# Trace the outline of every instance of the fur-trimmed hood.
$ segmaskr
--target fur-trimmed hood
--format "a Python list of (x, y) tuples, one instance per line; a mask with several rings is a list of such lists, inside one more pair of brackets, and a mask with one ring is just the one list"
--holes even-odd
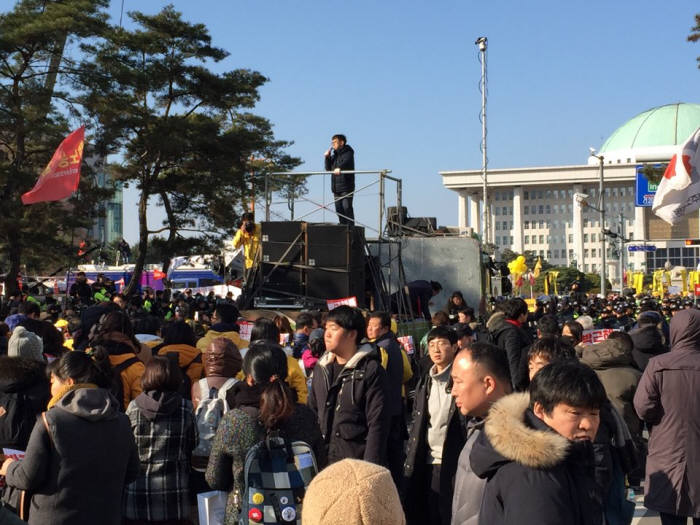
[(494, 332), (501, 329), (506, 327), (505, 315), (503, 312), (497, 311), (492, 314), (489, 318), (486, 324), (486, 327), (489, 332)]
[(501, 466), (509, 462), (516, 462), (526, 467), (535, 468), (550, 468), (565, 460), (570, 446), (569, 440), (553, 431), (529, 410), (529, 393), (514, 393), (503, 398), (491, 406), (484, 425), (484, 433), (474, 445), (470, 459), (473, 471), (480, 477), (489, 477)]

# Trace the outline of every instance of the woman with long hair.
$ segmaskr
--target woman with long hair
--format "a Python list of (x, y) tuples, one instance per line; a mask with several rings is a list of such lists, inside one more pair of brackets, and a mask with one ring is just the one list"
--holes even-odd
[(141, 394), (141, 377), (145, 371), (144, 362), (151, 358), (149, 350), (136, 339), (131, 321), (126, 313), (120, 310), (114, 310), (102, 315), (97, 323), (93, 326), (89, 338), (89, 347), (101, 346), (108, 352), (110, 364), (119, 375), (121, 382), (119, 390), (113, 392), (118, 398), (120, 405), (120, 410), (124, 411), (132, 400)]
[(31, 434), (24, 459), (16, 461), (9, 459), (5, 460), (0, 470), (8, 485), (32, 493), (28, 524), (33, 525), (53, 524), (88, 525), (97, 523), (116, 525), (121, 523), (122, 494), (125, 485), (135, 479), (139, 471), (139, 460), (128, 418), (119, 411), (118, 403), (108, 390), (113, 377), (106, 352), (98, 346), (91, 355), (78, 351), (68, 352), (49, 365), (52, 397), (45, 412), (38, 418)]
[(205, 479), (212, 488), (229, 492), (225, 518), (225, 525), (238, 524), (239, 503), (244, 483), (243, 475), (245, 458), (248, 450), (265, 437), (270, 431), (279, 431), (279, 435), (291, 441), (303, 441), (309, 444), (313, 450), (320, 469), (326, 464), (325, 450), (320, 430), (314, 414), (308, 407), (295, 403), (294, 396), (285, 379), (287, 375), (287, 357), (281, 347), (273, 342), (259, 340), (252, 342), (243, 360), (243, 370), (246, 380), (236, 384), (235, 394), (229, 402), (233, 409), (226, 414), (220, 423), (213, 444)]

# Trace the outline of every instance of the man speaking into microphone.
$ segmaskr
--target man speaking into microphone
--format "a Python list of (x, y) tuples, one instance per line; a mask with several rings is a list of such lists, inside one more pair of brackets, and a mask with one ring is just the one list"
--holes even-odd
[(335, 210), (338, 215), (340, 224), (345, 224), (354, 225), (353, 194), (355, 189), (354, 160), (354, 150), (348, 145), (345, 135), (337, 134), (332, 137), (332, 145), (325, 153), (325, 170), (334, 172), (331, 176), (332, 180), (331, 187), (335, 202)]

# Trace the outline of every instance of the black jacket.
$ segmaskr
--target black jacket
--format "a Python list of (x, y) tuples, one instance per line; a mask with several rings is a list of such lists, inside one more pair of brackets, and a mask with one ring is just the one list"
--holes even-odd
[(513, 324), (507, 321), (501, 312), (495, 312), (487, 322), (487, 328), (493, 339), (494, 343), (506, 352), (509, 364), (512, 384), (515, 390), (520, 391), (524, 390), (529, 383), (527, 369), (527, 362), (522, 357), (523, 352), (527, 352), (527, 347), (533, 342), (530, 336), (524, 329)]
[(644, 371), (648, 363), (650, 358), (668, 351), (668, 347), (664, 342), (662, 331), (655, 325), (646, 325), (641, 327), (633, 328), (629, 333), (633, 343), (632, 357), (636, 366), (640, 371)]
[[(0, 361), (0, 403), (7, 412), (0, 420), (0, 447), (10, 448), (18, 450), (26, 450), (30, 435), (36, 421), (36, 416), (44, 410), (50, 398), (50, 386), (45, 374), (46, 364), (29, 358), (1, 356)], [(9, 414), (12, 410), (8, 404), (14, 404), (16, 413), (13, 421)]]
[(377, 350), (368, 343), (360, 347), (331, 384), (329, 367), (336, 357), (330, 352), (326, 352), (321, 358), (314, 369), (311, 392), (308, 399), (308, 405), (316, 413), (324, 440), (328, 448), (328, 463), (347, 458), (363, 459), (378, 464), (385, 464), (387, 439), (389, 427), (389, 413), (385, 402), (387, 383), (386, 374), (380, 363)]
[[(333, 171), (338, 168), (342, 171), (350, 171), (355, 169), (354, 160), (354, 150), (349, 145), (345, 145), (329, 157), (325, 157), (325, 171)], [(355, 177), (354, 173), (332, 174), (331, 185), (331, 189), (334, 194), (341, 194), (353, 192), (355, 189)]]
[(398, 341), (393, 332), (390, 331), (373, 341), (377, 346), (386, 351), (388, 357), (386, 369), (387, 380), (386, 403), (389, 417), (399, 416), (403, 414), (402, 385), (403, 387), (403, 359), (401, 354), (402, 350)]
[[(426, 473), (428, 447), (427, 438), (429, 420), (428, 399), (432, 384), (432, 379), (429, 373), (424, 373), (417, 386), (404, 470), (404, 480), (401, 489), (403, 503), (408, 524), (426, 523), (428, 519), (426, 505), (427, 499), (425, 491), (426, 481), (424, 477)], [(440, 477), (440, 515), (449, 521), (451, 514), (451, 506), (456, 472), (459, 455), (466, 441), (466, 427), (465, 420), (456, 408), (452, 397), (449, 412), (447, 428), (443, 449)]]
[(139, 459), (128, 417), (119, 412), (118, 402), (106, 390), (94, 388), (79, 388), (65, 394), (54, 407), (46, 412), (50, 435), (39, 417), (33, 429), (24, 459), (10, 464), (6, 478), (8, 485), (33, 493), (29, 515), (29, 525), (55, 524), (90, 525), (97, 523), (108, 525), (121, 525), (122, 493), (125, 485), (135, 479), (139, 472)]
[(470, 456), (470, 463), (474, 474), (487, 480), (479, 516), (479, 525), (601, 525), (603, 521), (602, 507), (593, 469), (593, 448), (590, 442), (571, 442), (551, 429), (528, 409), (530, 395), (517, 393), (502, 398), (491, 407), (484, 426), (484, 432), (477, 438)]

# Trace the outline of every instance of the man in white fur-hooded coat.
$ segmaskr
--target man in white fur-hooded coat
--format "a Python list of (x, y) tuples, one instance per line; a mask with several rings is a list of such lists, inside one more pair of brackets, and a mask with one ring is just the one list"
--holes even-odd
[(606, 400), (606, 393), (596, 374), (589, 368), (578, 363), (557, 363), (546, 366), (535, 375), (528, 393), (508, 395), (491, 406), (482, 433), (474, 444), (470, 457), (471, 469), (478, 476), (487, 480), (479, 517), (479, 524), (498, 525), (599, 525), (603, 523), (602, 499), (596, 485), (594, 475), (594, 459), (592, 443), (599, 425), (599, 409)]

